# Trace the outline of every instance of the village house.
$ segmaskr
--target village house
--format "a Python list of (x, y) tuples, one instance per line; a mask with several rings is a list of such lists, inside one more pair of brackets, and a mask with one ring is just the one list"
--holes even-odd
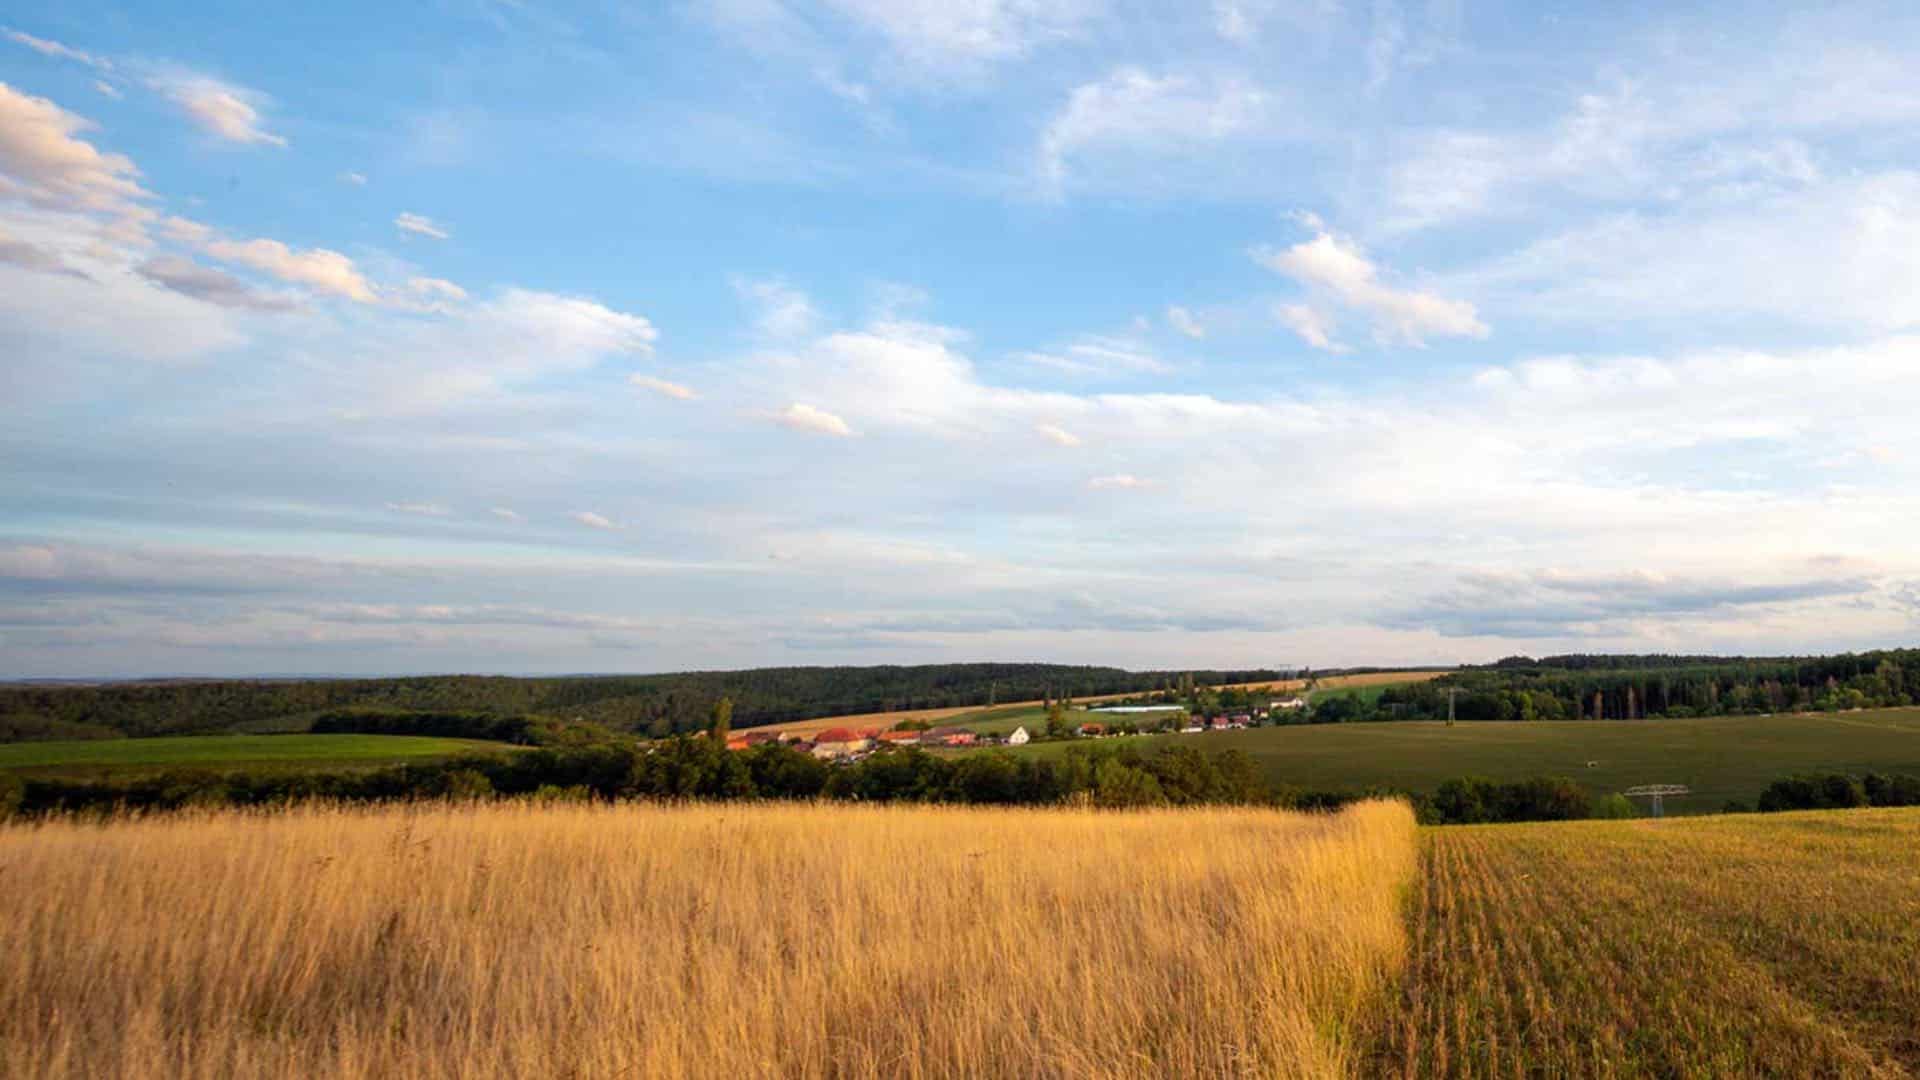
[(1016, 746), (1025, 745), (1029, 742), (1031, 737), (1024, 726), (1018, 726), (1006, 739), (1007, 745)]
[(894, 746), (909, 746), (918, 745), (921, 741), (921, 733), (913, 730), (891, 730), (880, 733), (878, 739), (882, 744)]
[(832, 728), (816, 734), (811, 752), (816, 758), (829, 759), (846, 757), (870, 749), (873, 740), (865, 734), (845, 728)]
[(1274, 710), (1298, 710), (1303, 709), (1307, 706), (1307, 702), (1304, 698), (1295, 697), (1286, 699), (1275, 700), (1270, 703), (1270, 708)]
[(1103, 724), (1095, 723), (1083, 723), (1077, 730), (1078, 735), (1085, 737), (1097, 737), (1105, 734), (1106, 729)]
[(922, 744), (946, 746), (965, 746), (974, 745), (978, 740), (977, 734), (968, 729), (950, 726), (935, 727), (925, 733), (922, 739)]
[(1206, 730), (1202, 722), (1196, 719), (1189, 719), (1188, 723), (1179, 729), (1179, 733), (1184, 734), (1189, 734), (1200, 733)]

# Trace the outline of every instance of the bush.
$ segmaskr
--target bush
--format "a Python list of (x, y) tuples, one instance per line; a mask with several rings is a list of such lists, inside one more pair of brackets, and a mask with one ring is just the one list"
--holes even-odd
[(6, 773), (0, 773), (0, 821), (6, 820), (18, 813), (25, 799), (25, 783), (16, 776)]
[(1591, 816), (1596, 819), (1619, 820), (1637, 817), (1637, 810), (1631, 800), (1619, 793), (1611, 793), (1595, 800), (1592, 807)]

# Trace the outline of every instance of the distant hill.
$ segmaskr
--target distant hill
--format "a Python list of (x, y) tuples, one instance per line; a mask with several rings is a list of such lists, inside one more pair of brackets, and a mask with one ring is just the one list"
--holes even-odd
[[(617, 730), (662, 735), (704, 727), (714, 702), (723, 695), (735, 701), (734, 726), (745, 727), (833, 715), (976, 705), (1038, 698), (1049, 693), (1079, 696), (1156, 689), (1182, 673), (1049, 664), (974, 663), (912, 666), (790, 667), (645, 675), (533, 677), (450, 675), (391, 678), (238, 679), (0, 685), (0, 741), (184, 734), (232, 731), (300, 731), (316, 716), (338, 709), (457, 711), (584, 718)], [(1275, 679), (1287, 673), (1265, 669), (1192, 671), (1198, 681), (1213, 684)]]

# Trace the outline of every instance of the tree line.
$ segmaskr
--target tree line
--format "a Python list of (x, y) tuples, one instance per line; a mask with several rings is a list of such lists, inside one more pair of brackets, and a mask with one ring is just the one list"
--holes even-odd
[(1317, 700), (1317, 720), (1447, 719), (1449, 690), (1454, 691), (1454, 715), (1461, 721), (1499, 721), (1678, 718), (1913, 705), (1920, 696), (1920, 650), (1900, 649), (1821, 657), (1769, 659), (1719, 659), (1692, 657), (1513, 657), (1485, 667), (1463, 669), (1431, 682), (1387, 687), (1371, 701), (1354, 694)]

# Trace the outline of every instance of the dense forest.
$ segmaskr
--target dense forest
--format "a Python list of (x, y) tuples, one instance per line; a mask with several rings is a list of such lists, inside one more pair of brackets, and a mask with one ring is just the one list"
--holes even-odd
[[(732, 699), (736, 727), (843, 714), (968, 705), (1146, 690), (1166, 686), (1176, 673), (1065, 665), (978, 663), (916, 666), (796, 667), (649, 675), (527, 678), (464, 675), (374, 679), (157, 681), (82, 685), (0, 684), (0, 741), (91, 738), (306, 729), (317, 717), (341, 710), (464, 712), (585, 720), (615, 730), (657, 737), (702, 729), (719, 697)], [(1192, 672), (1199, 681), (1215, 684), (1273, 679), (1283, 674), (1272, 669)]]

